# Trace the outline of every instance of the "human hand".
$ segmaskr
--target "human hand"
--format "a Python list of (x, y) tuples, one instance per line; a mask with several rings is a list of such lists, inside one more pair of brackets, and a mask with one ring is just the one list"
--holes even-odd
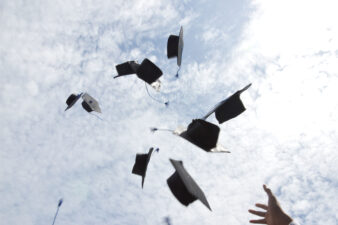
[(256, 203), (256, 207), (266, 210), (266, 212), (261, 211), (257, 211), (250, 209), (249, 210), (250, 213), (261, 217), (265, 217), (263, 219), (251, 220), (250, 219), (250, 223), (260, 224), (277, 225), (289, 225), (293, 219), (285, 213), (280, 206), (276, 198), (269, 188), (267, 188), (265, 184), (263, 187), (268, 196), (268, 206), (264, 204), (258, 203)]

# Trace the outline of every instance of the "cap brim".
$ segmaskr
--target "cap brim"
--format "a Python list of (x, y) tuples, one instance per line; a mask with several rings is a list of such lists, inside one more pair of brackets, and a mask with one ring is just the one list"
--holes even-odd
[(210, 206), (203, 192), (197, 184), (190, 175), (185, 169), (183, 165), (182, 161), (181, 161), (170, 159), (171, 164), (173, 165), (177, 173), (184, 185), (184, 186), (192, 196), (199, 200), (210, 210), (211, 210)]
[(183, 48), (184, 46), (183, 35), (183, 27), (181, 26), (179, 35), (178, 48), (177, 60), (177, 64), (180, 68), (181, 65), (182, 59)]

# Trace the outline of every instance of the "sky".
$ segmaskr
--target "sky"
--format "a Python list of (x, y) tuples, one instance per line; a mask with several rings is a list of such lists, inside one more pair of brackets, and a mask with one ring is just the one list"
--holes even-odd
[[(165, 218), (169, 217), (173, 225), (206, 224), (222, 224), (243, 225), (255, 217), (247, 212), (256, 202), (267, 203), (267, 198), (261, 184), (267, 184), (277, 196), (284, 210), (301, 224), (313, 225), (317, 224), (336, 225), (338, 221), (338, 154), (337, 150), (338, 104), (338, 29), (336, 25), (338, 2), (329, 0), (316, 1), (238, 0), (215, 1), (199, 0), (159, 0), (107, 0), (41, 1), (5, 0), (0, 2), (0, 101), (0, 140), (2, 144), (0, 152), (0, 224), (52, 225), (59, 198), (64, 198), (55, 224), (146, 225), (165, 224)], [(149, 127), (174, 129), (180, 126), (186, 127), (192, 119), (201, 118), (216, 104), (249, 83), (253, 85), (240, 96), (247, 110), (239, 116), (221, 125), (219, 143), (232, 153), (228, 154), (207, 153), (181, 138), (166, 132), (151, 133)], [(165, 180), (175, 172), (168, 159), (182, 160), (186, 169), (205, 193), (212, 210), (208, 210), (199, 200), (186, 207), (179, 203), (172, 194)], [(116, 74), (115, 65), (134, 59), (140, 62), (147, 57), (163, 70), (160, 93), (148, 88), (152, 95), (161, 101), (170, 100), (169, 108), (147, 97), (143, 81), (133, 76), (112, 79)], [(79, 102), (67, 111), (65, 102), (70, 93), (86, 92), (98, 100), (102, 111), (98, 118), (84, 111)], [(175, 78), (177, 68), (176, 59), (167, 59), (166, 52), (167, 37), (172, 34), (178, 35), (181, 25), (184, 29), (184, 48), (179, 79)], [(131, 173), (136, 153), (147, 153), (150, 147), (160, 147), (160, 152), (152, 154), (143, 190), (140, 177)], [(207, 121), (218, 123), (213, 115)]]

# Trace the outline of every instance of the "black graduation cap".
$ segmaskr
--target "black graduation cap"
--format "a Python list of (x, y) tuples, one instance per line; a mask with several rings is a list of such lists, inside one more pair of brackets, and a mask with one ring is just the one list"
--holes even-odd
[(101, 108), (100, 110), (99, 104), (96, 99), (95, 99), (91, 96), (88, 94), (86, 93), (82, 95), (83, 100), (82, 105), (85, 110), (90, 113), (90, 112), (95, 111), (99, 113), (101, 113)]
[(140, 65), (135, 61), (129, 61), (124, 63), (123, 63), (116, 66), (116, 70), (117, 70), (119, 76), (125, 75), (136, 74), (136, 72)]
[[(132, 173), (138, 175), (142, 176), (142, 189), (143, 187), (144, 181), (146, 174), (147, 169), (150, 159), (152, 153), (154, 149), (152, 147), (148, 150), (150, 151), (146, 154), (136, 154), (135, 163), (132, 170)], [(156, 150), (157, 152), (157, 149)]]
[(179, 135), (187, 140), (192, 143), (206, 151), (209, 152), (214, 148), (216, 148), (217, 143), (220, 130), (220, 128), (216, 125), (204, 120), (198, 119), (194, 119), (188, 126), (187, 130), (179, 134)]
[(143, 60), (141, 64), (139, 64), (134, 61), (130, 61), (117, 65), (116, 68), (118, 75), (113, 78), (115, 78), (126, 75), (135, 74), (141, 79), (145, 81), (146, 83), (151, 84), (157, 80), (163, 74), (160, 68), (159, 68), (152, 62), (148, 59), (147, 58)]
[(175, 130), (166, 129), (162, 129), (154, 127), (150, 128), (151, 132), (162, 131), (170, 131), (174, 134), (179, 136), (183, 138), (207, 152), (216, 153), (230, 153), (230, 152), (217, 143), (219, 135), (220, 129), (218, 126), (202, 119), (193, 119), (191, 123), (188, 125), (187, 129), (183, 129), (180, 127)]
[(181, 65), (183, 49), (184, 44), (183, 37), (183, 28), (181, 25), (179, 36), (175, 35), (170, 35), (168, 39), (167, 46), (167, 57), (170, 58), (177, 57), (177, 64), (180, 68)]
[(176, 171), (174, 174), (167, 179), (167, 183), (171, 191), (178, 201), (182, 203), (183, 205), (187, 206), (198, 198), (210, 211), (211, 209), (207, 200), (203, 192), (196, 183), (183, 166), (183, 162), (171, 159), (170, 160), (171, 164), (173, 165)]
[(65, 111), (71, 108), (78, 100), (82, 95), (82, 93), (78, 94), (79, 95), (75, 94), (72, 94), (67, 98), (66, 103), (68, 105), (66, 109), (65, 110)]
[(207, 119), (214, 111), (217, 121), (221, 124), (224, 122), (236, 117), (245, 111), (246, 109), (243, 103), (240, 98), (240, 94), (246, 90), (251, 86), (251, 82), (250, 84), (235, 93), (226, 99), (219, 103), (208, 113), (203, 118), (203, 119)]

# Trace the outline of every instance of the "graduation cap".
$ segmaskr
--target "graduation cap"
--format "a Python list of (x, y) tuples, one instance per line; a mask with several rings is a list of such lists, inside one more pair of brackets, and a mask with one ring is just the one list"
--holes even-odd
[[(142, 189), (143, 187), (144, 181), (146, 174), (147, 169), (150, 159), (151, 156), (154, 149), (152, 147), (148, 150), (150, 151), (146, 154), (136, 154), (135, 163), (132, 170), (132, 173), (138, 175), (142, 176)], [(155, 150), (158, 151), (158, 148)]]
[(251, 86), (251, 82), (250, 84), (235, 93), (226, 99), (219, 103), (208, 113), (203, 117), (204, 121), (206, 119), (214, 112), (217, 120), (221, 124), (224, 122), (236, 117), (245, 111), (246, 109), (243, 103), (240, 98), (240, 94), (246, 90)]
[(83, 99), (82, 105), (85, 110), (90, 113), (90, 112), (95, 111), (99, 113), (101, 113), (101, 110), (97, 101), (98, 100), (96, 100), (91, 96), (88, 94), (86, 93), (82, 95), (82, 99)]
[(176, 76), (178, 76), (178, 72), (180, 68), (182, 60), (182, 56), (184, 44), (183, 37), (183, 27), (181, 26), (179, 34), (179, 36), (175, 35), (170, 35), (168, 39), (167, 46), (167, 57), (170, 58), (177, 57), (177, 64), (179, 68), (177, 72)]
[(191, 203), (198, 199), (211, 211), (211, 209), (207, 200), (203, 192), (193, 179), (185, 169), (183, 166), (183, 162), (171, 159), (170, 160), (171, 164), (173, 165), (176, 171), (174, 174), (167, 179), (167, 183), (171, 191), (178, 201), (182, 203), (183, 205), (187, 206)]
[(118, 73), (118, 76), (128, 75), (132, 74), (136, 74), (137, 70), (138, 69), (140, 65), (135, 61), (127, 61), (127, 62), (120, 64), (116, 66), (116, 69)]
[(199, 119), (194, 119), (188, 126), (187, 130), (178, 135), (199, 147), (208, 152), (212, 150), (210, 149), (216, 148), (217, 143), (220, 130), (218, 126), (206, 121)]
[(141, 62), (143, 63), (139, 64), (135, 61), (129, 61), (115, 66), (118, 73), (119, 74), (113, 78), (116, 78), (122, 76), (133, 74), (135, 74), (141, 79), (150, 85), (156, 81), (163, 74), (160, 68), (159, 68), (152, 62), (148, 59), (146, 58)]
[(68, 105), (66, 109), (65, 110), (65, 111), (71, 108), (78, 100), (82, 95), (82, 93), (78, 94), (79, 95), (75, 94), (72, 94), (67, 98), (66, 103)]
[[(159, 79), (162, 75), (163, 74), (160, 68), (159, 68), (152, 62), (148, 59), (146, 58), (141, 62), (143, 63), (139, 64), (135, 61), (129, 61), (115, 66), (118, 73), (119, 74), (113, 78), (116, 78), (122, 76), (133, 74), (136, 74), (139, 78), (147, 83), (153, 87), (154, 89), (159, 90), (161, 84), (159, 80)], [(151, 96), (146, 85), (146, 90), (148, 95), (154, 100), (160, 103), (164, 103), (163, 102)], [(167, 100), (164, 104), (168, 107), (169, 102)]]
[(165, 129), (154, 128), (150, 128), (152, 132), (159, 131), (157, 130), (164, 131), (170, 131), (174, 134), (179, 136), (202, 149), (207, 152), (214, 153), (231, 153), (222, 146), (218, 144), (218, 140), (220, 129), (218, 126), (202, 119), (195, 119), (188, 125), (187, 129), (179, 127), (175, 130)]
[(173, 132), (176, 134), (202, 149), (207, 152), (211, 152), (215, 153), (220, 152), (230, 153), (229, 151), (225, 150), (222, 146), (217, 143), (219, 135), (220, 129), (218, 126), (207, 121), (200, 119), (194, 119), (188, 126), (186, 130), (181, 131), (177, 130)]

